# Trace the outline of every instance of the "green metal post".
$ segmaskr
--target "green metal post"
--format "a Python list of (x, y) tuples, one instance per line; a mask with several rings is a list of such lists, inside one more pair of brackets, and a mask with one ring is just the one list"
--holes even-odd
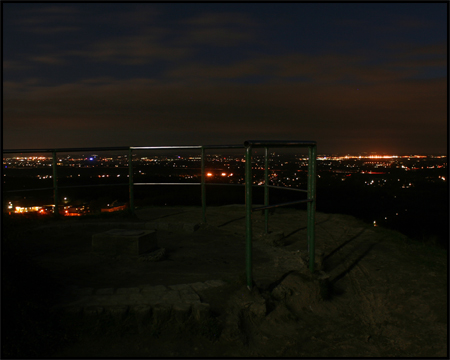
[(253, 283), (252, 278), (252, 167), (252, 149), (250, 145), (246, 149), (245, 177), (245, 188), (246, 196), (245, 200), (246, 208), (246, 272), (247, 286), (250, 291)]
[(206, 224), (206, 195), (205, 174), (205, 150), (203, 146), (201, 148), (201, 191), (202, 211), (202, 222)]
[(52, 151), (53, 157), (52, 168), (53, 166), (53, 176), (52, 174), (53, 180), (54, 200), (55, 207), (54, 210), (54, 214), (55, 218), (59, 218), (59, 195), (58, 188), (57, 167), (57, 160), (56, 151)]
[(132, 158), (132, 150), (133, 149), (129, 148), (128, 154), (128, 158), (129, 178), (129, 204), (130, 212), (133, 216), (135, 214), (134, 199), (134, 182), (133, 177), (134, 171), (133, 173)]
[(311, 272), (314, 272), (315, 258), (315, 221), (316, 199), (316, 145), (314, 145), (309, 147), (308, 179), (308, 199), (311, 199), (313, 201), (307, 203), (307, 233), (308, 241), (309, 263), (309, 268)]
[[(265, 183), (264, 194), (264, 205), (267, 206), (269, 205), (269, 190), (268, 186), (269, 181), (268, 170), (269, 165), (268, 156), (268, 149), (269, 148), (265, 147), (265, 178), (264, 185)], [(268, 234), (268, 227), (269, 213), (269, 209), (265, 209), (264, 211), (265, 219), (265, 234)]]

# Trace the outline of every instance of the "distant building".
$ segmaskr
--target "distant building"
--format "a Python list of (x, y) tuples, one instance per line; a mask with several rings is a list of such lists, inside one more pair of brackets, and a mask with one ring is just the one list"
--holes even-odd
[(90, 212), (89, 206), (86, 204), (82, 204), (82, 205), (66, 207), (64, 207), (64, 216), (80, 216), (85, 215)]
[[(4, 201), (3, 211), (9, 215), (13, 214), (20, 214), (37, 213), (43, 215), (53, 214), (55, 206), (54, 204), (46, 204), (41, 200), (30, 198), (22, 197), (20, 198), (16, 197), (8, 201)], [(67, 205), (59, 205), (58, 208), (60, 214), (66, 216), (79, 216), (84, 215), (90, 212), (88, 204), (82, 204), (77, 206)]]
[(42, 201), (29, 197), (14, 196), (9, 198), (11, 199), (4, 202), (3, 207), (3, 211), (9, 214), (16, 213), (26, 213), (37, 212), (44, 206)]

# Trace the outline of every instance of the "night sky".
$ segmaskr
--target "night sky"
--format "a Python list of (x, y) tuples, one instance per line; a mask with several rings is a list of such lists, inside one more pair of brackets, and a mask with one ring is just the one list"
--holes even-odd
[(166, 4), (144, 3), (3, 3), (3, 149), (73, 147), (240, 144), (249, 139), (280, 140), (317, 140), (319, 153), (346, 153), (441, 154), (447, 152), (447, 60), (448, 3), (240, 3)]

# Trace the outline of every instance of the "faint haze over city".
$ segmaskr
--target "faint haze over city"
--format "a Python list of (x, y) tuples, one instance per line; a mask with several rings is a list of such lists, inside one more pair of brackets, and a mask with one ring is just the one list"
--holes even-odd
[(27, 148), (225, 144), (241, 144), (247, 139), (282, 140), (317, 140), (319, 153), (353, 153), (434, 154), (447, 152), (448, 130), (447, 100), (448, 2), (435, 3), (230, 3), (2, 3), (3, 43), (3, 148)]

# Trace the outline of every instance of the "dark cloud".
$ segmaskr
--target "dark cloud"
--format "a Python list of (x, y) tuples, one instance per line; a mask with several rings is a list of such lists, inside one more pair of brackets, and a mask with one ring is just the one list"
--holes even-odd
[[(25, 141), (30, 141), (37, 131), (49, 134), (63, 130), (71, 134), (70, 139), (73, 145), (86, 142), (83, 137), (76, 138), (72, 131), (86, 129), (110, 136), (100, 136), (95, 143), (85, 144), (91, 146), (113, 146), (118, 136), (122, 136), (121, 145), (135, 144), (136, 136), (122, 137), (126, 134), (147, 133), (150, 143), (161, 143), (161, 138), (153, 134), (165, 134), (164, 139), (171, 139), (175, 133), (185, 134), (196, 133), (195, 137), (185, 135), (184, 143), (191, 143), (191, 139), (234, 139), (233, 143), (245, 140), (245, 135), (258, 134), (266, 138), (322, 138), (327, 144), (334, 143), (334, 137), (340, 138), (344, 147), (354, 146), (360, 136), (377, 141), (403, 143), (413, 132), (427, 136), (441, 127), (440, 143), (445, 144), (446, 95), (446, 79), (425, 81), (404, 81), (387, 85), (375, 84), (357, 90), (354, 86), (333, 84), (327, 87), (307, 83), (248, 85), (239, 84), (213, 85), (200, 85), (187, 88), (179, 83), (164, 83), (146, 79), (119, 80), (105, 79), (86, 79), (82, 82), (49, 87), (35, 85), (5, 84), (8, 95), (4, 101), (4, 119), (14, 118), (15, 122), (6, 122), (4, 126), (5, 135), (11, 134), (11, 128), (23, 130)], [(7, 148), (13, 146), (7, 136), (3, 139)], [(28, 131), (29, 138), (25, 139)]]
[(72, 53), (72, 54), (83, 57), (88, 58), (92, 60), (106, 62), (115, 62), (132, 65), (141, 64), (146, 64), (156, 60), (171, 60), (183, 58), (191, 53), (191, 49), (184, 47), (167, 46), (160, 43), (158, 39), (162, 30), (156, 29), (148, 34), (114, 38), (114, 39), (103, 40), (90, 45), (88, 49)]
[(401, 6), (338, 4), (265, 4), (259, 8), (234, 4), (183, 5), (181, 10), (174, 4), (82, 3), (56, 4), (5, 4), (5, 9), (14, 16), (5, 17), (3, 104), (3, 147), (92, 146), (239, 143), (249, 138), (318, 140), (321, 151), (351, 151), (444, 152), (446, 148), (447, 90), (446, 76), (447, 46), (441, 34), (442, 22), (434, 24), (438, 16), (415, 10), (405, 14)]

